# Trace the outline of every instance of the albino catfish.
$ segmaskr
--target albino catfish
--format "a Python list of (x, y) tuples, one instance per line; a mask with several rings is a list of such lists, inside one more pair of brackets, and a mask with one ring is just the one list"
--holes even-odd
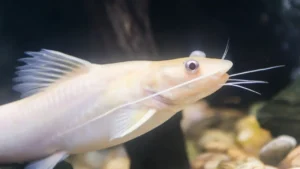
[[(26, 52), (30, 57), (20, 59), (27, 64), (19, 67), (16, 72), (17, 76), (14, 80), (17, 84), (12, 88), (21, 93), (22, 99), (0, 106), (0, 164), (30, 162), (25, 169), (52, 169), (58, 163), (70, 155), (103, 149), (123, 143), (139, 136), (155, 128), (163, 123), (186, 106), (195, 102), (215, 92), (225, 85), (240, 87), (250, 91), (254, 91), (237, 84), (258, 83), (265, 83), (261, 81), (256, 81), (233, 79), (233, 83), (225, 83), (229, 78), (227, 72), (233, 65), (231, 61), (224, 60), (227, 50), (224, 54), (222, 59), (207, 58), (199, 52), (194, 53), (189, 57), (160, 61), (132, 61), (109, 64), (96, 64), (56, 51), (43, 49), (37, 52)], [(242, 74), (274, 68), (271, 67), (237, 74)]]

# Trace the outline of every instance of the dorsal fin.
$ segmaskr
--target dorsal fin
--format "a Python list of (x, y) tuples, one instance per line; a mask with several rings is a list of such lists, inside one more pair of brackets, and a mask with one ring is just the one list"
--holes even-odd
[(25, 62), (26, 64), (22, 66), (17, 67), (18, 71), (15, 72), (17, 76), (13, 79), (17, 84), (13, 86), (14, 90), (21, 93), (21, 98), (29, 96), (42, 91), (57, 81), (69, 75), (74, 72), (83, 68), (87, 68), (91, 63), (82, 59), (77, 58), (57, 51), (43, 49), (38, 52), (24, 52), (28, 55), (33, 57), (28, 57), (19, 59), (19, 61)]

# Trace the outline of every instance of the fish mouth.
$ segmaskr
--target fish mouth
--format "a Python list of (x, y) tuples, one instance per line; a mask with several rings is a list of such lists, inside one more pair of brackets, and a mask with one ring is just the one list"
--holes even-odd
[[(172, 106), (177, 105), (170, 99), (165, 97), (160, 94), (153, 97), (153, 99), (157, 101), (166, 106)], [(149, 95), (157, 94), (157, 92), (147, 89), (145, 89), (145, 90), (148, 96)]]

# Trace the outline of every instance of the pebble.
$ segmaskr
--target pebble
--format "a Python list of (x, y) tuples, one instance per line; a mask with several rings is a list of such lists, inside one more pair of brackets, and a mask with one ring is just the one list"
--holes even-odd
[[(248, 158), (242, 161), (224, 161), (220, 163), (219, 164), (216, 169), (266, 169), (266, 166), (259, 160), (253, 157), (248, 157)], [(271, 168), (269, 169), (274, 169), (272, 168)]]
[(221, 162), (220, 162), (216, 169), (235, 169), (237, 165), (238, 164), (234, 161), (223, 161)]
[(94, 151), (81, 154), (76, 155), (71, 158), (70, 161), (74, 169), (86, 169), (101, 168), (103, 167), (108, 154), (108, 151), (106, 150), (102, 150), (104, 151)]
[[(210, 124), (205, 120), (210, 119), (214, 116), (215, 116), (215, 112), (211, 109), (207, 103), (208, 102), (203, 101), (199, 101), (198, 103), (192, 104), (188, 106), (182, 111), (183, 117), (180, 124), (183, 132), (188, 136), (193, 136), (197, 137), (201, 132), (200, 130), (203, 130), (207, 128), (206, 124)], [(202, 123), (202, 121), (206, 121), (206, 123)]]
[(194, 137), (188, 137), (186, 141), (189, 158), (191, 162), (192, 169), (300, 169), (300, 146), (294, 149), (297, 145), (295, 138), (285, 135), (283, 135), (273, 139), (271, 133), (260, 126), (253, 112), (260, 108), (260, 106), (255, 107), (250, 114), (245, 117), (243, 114), (238, 111), (234, 113), (228, 109), (216, 109), (210, 108), (206, 103), (198, 103), (185, 110), (185, 120), (182, 124), (186, 135)]
[(218, 129), (211, 129), (204, 132), (203, 136), (199, 138), (198, 143), (198, 145), (200, 149), (204, 149), (205, 151), (218, 152), (224, 152), (235, 145), (235, 139), (234, 134), (230, 132), (226, 132)]
[(184, 133), (187, 138), (194, 138), (196, 139), (201, 136), (204, 131), (213, 127), (215, 127), (219, 128), (223, 130), (232, 131), (234, 131), (236, 121), (243, 117), (244, 115), (242, 112), (234, 109), (226, 109), (222, 108), (218, 109), (210, 107), (205, 101), (200, 101), (196, 103), (188, 106), (182, 111), (183, 113), (183, 118), (181, 122), (181, 127)]
[(191, 161), (195, 159), (197, 157), (198, 153), (195, 143), (193, 140), (187, 140), (185, 141), (187, 154), (189, 161)]
[(283, 161), (279, 164), (279, 168), (282, 169), (297, 168), (297, 167), (300, 168), (300, 146), (297, 146), (296, 148), (289, 153)]
[(130, 169), (130, 160), (127, 158), (121, 157), (117, 157), (119, 158), (115, 158), (108, 161), (108, 162), (103, 169)]
[[(129, 158), (124, 147), (120, 145), (121, 146), (118, 146), (103, 150), (99, 151), (93, 151), (73, 156), (69, 159), (67, 160), (70, 162), (74, 169), (110, 169), (112, 165), (115, 169), (130, 169), (129, 165), (130, 163)], [(123, 166), (123, 168), (118, 168), (118, 166)]]
[(227, 155), (233, 160), (238, 161), (242, 161), (248, 158), (249, 156), (245, 151), (239, 148), (235, 147), (231, 148), (227, 150)]
[(249, 158), (246, 160), (247, 161), (239, 165), (237, 165), (236, 169), (265, 169), (265, 165), (262, 162), (255, 158)]
[(220, 162), (225, 161), (229, 161), (230, 159), (226, 154), (218, 153), (213, 153), (209, 152), (211, 153), (205, 153), (201, 154), (194, 160), (193, 160), (191, 165), (192, 167), (192, 169), (214, 169), (218, 166)]
[[(278, 169), (278, 168), (273, 166), (267, 165), (265, 165), (265, 169)], [(299, 169), (300, 169), (300, 168), (299, 167)]]
[(272, 140), (272, 137), (270, 132), (261, 128), (258, 123), (255, 117), (251, 115), (242, 119), (236, 124), (237, 136), (237, 141), (247, 153), (251, 154), (255, 156), (258, 156), (261, 148), (267, 143)]
[(259, 156), (262, 161), (266, 164), (274, 166), (277, 166), (288, 154), (290, 152), (296, 147), (297, 142), (295, 138), (289, 136), (283, 135), (274, 139), (270, 142), (268, 143), (261, 149), (260, 154)]

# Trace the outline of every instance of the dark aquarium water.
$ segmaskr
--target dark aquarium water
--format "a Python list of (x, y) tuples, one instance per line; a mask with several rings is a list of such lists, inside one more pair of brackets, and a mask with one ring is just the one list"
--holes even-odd
[[(98, 64), (104, 64), (138, 60), (151, 60), (156, 61), (187, 57), (195, 50), (203, 51), (208, 58), (221, 59), (229, 39), (228, 52), (225, 58), (234, 64), (227, 74), (232, 74), (279, 65), (286, 65), (279, 68), (241, 75), (235, 78), (247, 80), (267, 81), (267, 84), (240, 84), (253, 92), (236, 86), (224, 86), (219, 90), (195, 103), (187, 106), (161, 125), (137, 138), (108, 149), (73, 155), (55, 165), (55, 169), (185, 169), (265, 168), (263, 167), (286, 169), (300, 166), (300, 149), (298, 145), (300, 138), (300, 70), (299, 66), (300, 46), (300, 0), (230, 0), (226, 1), (196, 0), (48, 0), (41, 1), (35, 0), (1, 0), (0, 5), (0, 104), (5, 104), (20, 100), (20, 93), (13, 90), (16, 67), (21, 65), (18, 59), (26, 57), (25, 51), (38, 51), (42, 49), (49, 49), (62, 52)], [(3, 164), (3, 168), (24, 168), (29, 161), (23, 164)], [(0, 150), (0, 162), (3, 155)]]

